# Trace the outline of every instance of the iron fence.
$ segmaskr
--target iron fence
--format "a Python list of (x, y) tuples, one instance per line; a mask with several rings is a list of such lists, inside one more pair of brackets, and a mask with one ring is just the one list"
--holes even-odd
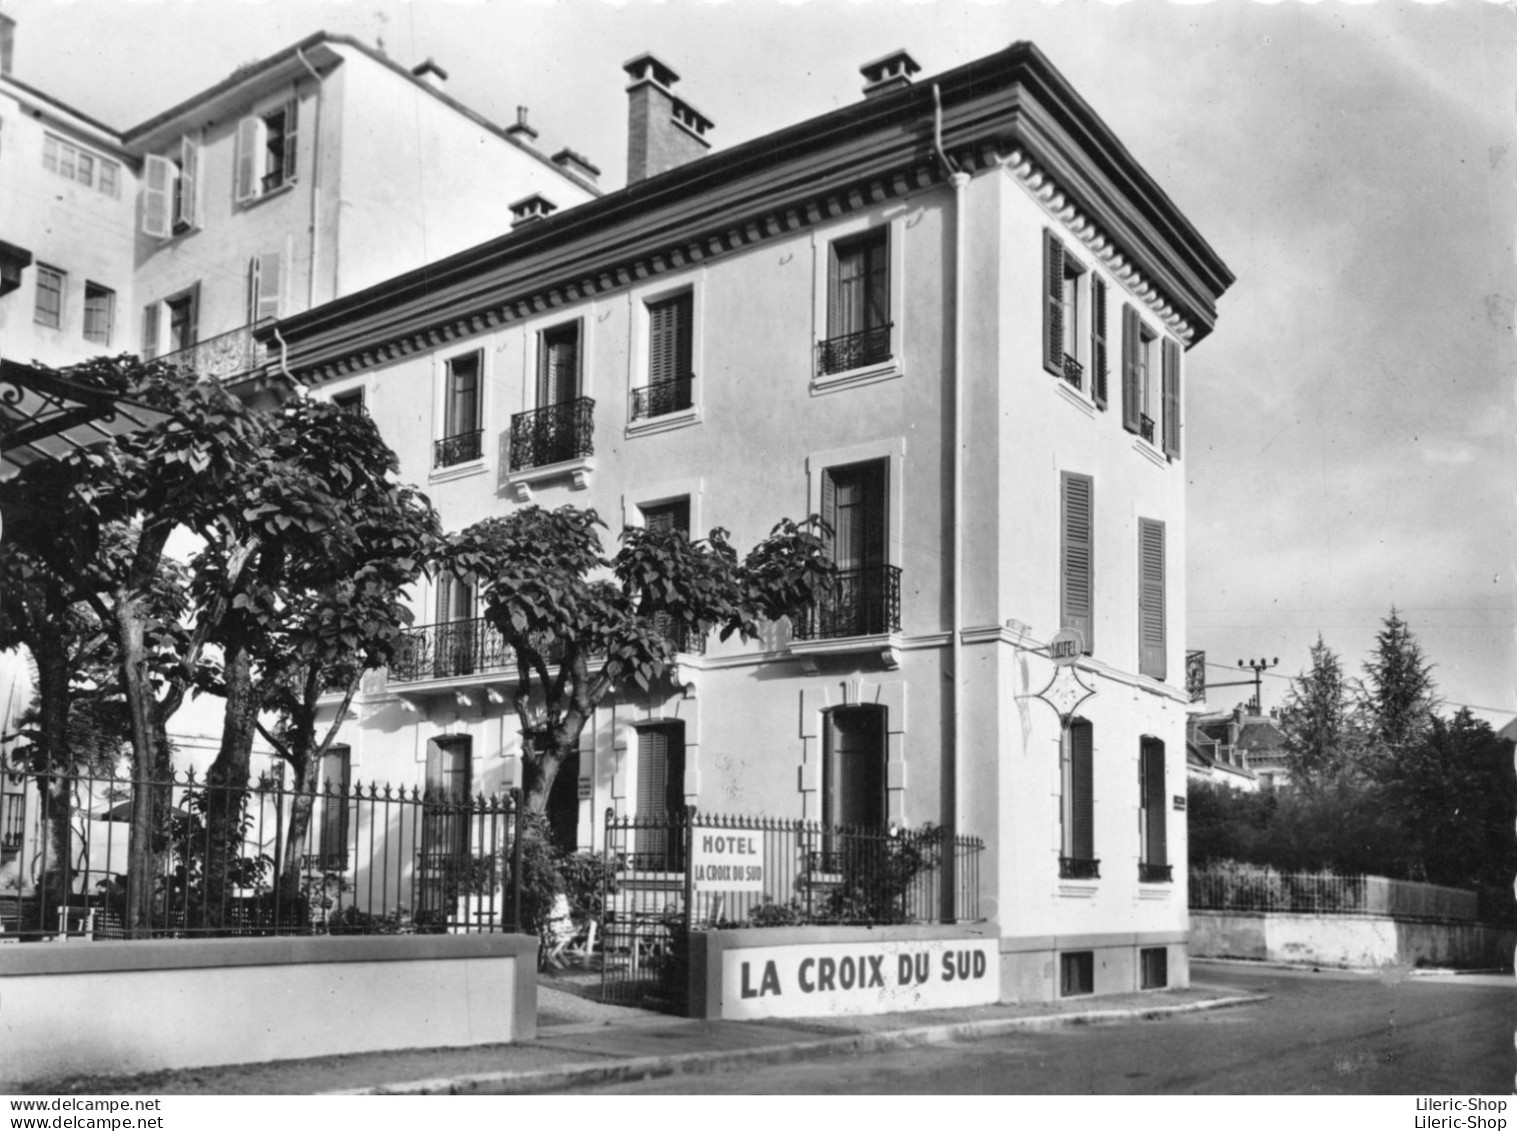
[(798, 640), (830, 639), (900, 632), (901, 601), (900, 596), (901, 568), (893, 565), (877, 565), (860, 568), (840, 570), (835, 573), (831, 588), (806, 610), (793, 619), (793, 635)]
[(601, 926), (603, 995), (611, 1000), (637, 1000), (678, 1010), (685, 1005), (690, 934), (697, 930), (818, 925), (873, 925), (979, 921), (979, 860), (984, 847), (980, 838), (948, 835), (946, 830), (931, 827), (915, 830), (840, 827), (800, 820), (704, 814), (688, 809), (657, 816), (617, 817), (609, 810), (606, 818), (604, 916)]
[(514, 415), (512, 419), (510, 447), (510, 465), (512, 472), (587, 457), (593, 455), (593, 398), (582, 397), (573, 400)]
[(823, 376), (845, 372), (851, 369), (887, 361), (891, 355), (892, 322), (865, 330), (828, 339), (818, 343), (818, 375)]
[(632, 420), (657, 417), (690, 408), (693, 402), (692, 394), (693, 374), (656, 382), (632, 391)]
[(521, 922), (519, 885), (522, 808), (512, 795), (453, 797), (377, 784), (298, 790), (269, 775), (237, 785), (215, 784), (191, 772), (157, 780), (71, 775), (27, 774), (29, 801), (19, 847), (26, 883), (0, 900), (0, 930), (12, 937), (170, 938), (239, 935), (513, 932)]
[(1378, 876), (1278, 871), (1266, 867), (1233, 864), (1189, 870), (1189, 906), (1196, 910), (1358, 914), (1474, 921), (1478, 916), (1478, 896), (1475, 892)]

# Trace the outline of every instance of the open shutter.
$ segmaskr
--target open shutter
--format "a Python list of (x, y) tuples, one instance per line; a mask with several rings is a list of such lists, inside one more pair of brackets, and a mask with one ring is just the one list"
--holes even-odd
[(1045, 294), (1043, 362), (1045, 369), (1057, 376), (1063, 376), (1064, 307), (1063, 302), (1064, 248), (1052, 231), (1044, 229), (1044, 278)]
[(239, 203), (254, 199), (258, 194), (257, 158), (259, 150), (260, 121), (254, 117), (248, 117), (239, 121), (235, 138), (234, 177), (234, 200)]
[(198, 325), (200, 282), (196, 281), (188, 291), (188, 316), (186, 322), (186, 332), (184, 346), (194, 345), (200, 341), (198, 333)]
[(1091, 346), (1092, 390), (1094, 402), (1097, 408), (1105, 410), (1108, 402), (1107, 303), (1107, 288), (1103, 279), (1092, 271), (1091, 290), (1091, 319), (1092, 335)]
[(1167, 864), (1165, 748), (1163, 743), (1155, 739), (1144, 739), (1141, 749), (1141, 780), (1144, 833), (1142, 848), (1142, 863), (1159, 866)]
[(1125, 303), (1123, 309), (1122, 374), (1122, 402), (1123, 428), (1134, 433), (1140, 433), (1141, 395), (1138, 358), (1141, 347), (1141, 324), (1136, 310)]
[(251, 321), (256, 323), (266, 319), (278, 319), (282, 314), (282, 300), (284, 284), (283, 253), (275, 252), (257, 256), (253, 263), (254, 282), (252, 291), (254, 298)]
[(198, 206), (199, 161), (200, 145), (196, 139), (186, 136), (181, 139), (181, 157), (178, 188), (176, 196), (175, 225), (198, 226), (199, 221)]
[(1093, 837), (1093, 728), (1089, 722), (1077, 719), (1071, 723), (1069, 732), (1071, 765), (1070, 834), (1070, 853), (1072, 858), (1079, 860), (1095, 860)]
[(1166, 678), (1165, 603), (1165, 532), (1163, 522), (1139, 518), (1140, 554), (1139, 598), (1140, 673), (1162, 680)]
[(170, 192), (173, 180), (174, 168), (172, 162), (161, 156), (148, 155), (145, 160), (145, 171), (142, 204), (142, 229), (145, 234), (166, 239), (170, 230)]
[(297, 139), (297, 126), (298, 100), (293, 98), (285, 104), (283, 111), (284, 131), (283, 154), (283, 183), (291, 183), (296, 179)]
[(150, 360), (158, 355), (159, 343), (159, 324), (161, 316), (161, 304), (155, 302), (147, 305), (144, 309), (142, 331), (141, 355), (144, 360)]
[(827, 322), (823, 338), (830, 339), (841, 336), (844, 331), (839, 327), (843, 314), (840, 298), (840, 268), (838, 251), (835, 243), (828, 244), (827, 316)]
[(1077, 629), (1082, 634), (1084, 654), (1093, 654), (1093, 482), (1091, 477), (1065, 472), (1061, 480), (1061, 569), (1061, 627)]
[(1162, 368), (1163, 396), (1163, 450), (1172, 460), (1180, 457), (1180, 378), (1181, 353), (1178, 341), (1166, 337), (1163, 342)]
[(837, 527), (836, 484), (830, 469), (824, 469), (821, 478), (821, 515), (825, 524), (824, 543), (827, 554), (835, 560), (837, 545)]

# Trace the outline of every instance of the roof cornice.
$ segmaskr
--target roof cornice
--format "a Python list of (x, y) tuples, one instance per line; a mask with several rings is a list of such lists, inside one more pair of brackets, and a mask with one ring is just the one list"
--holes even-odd
[(682, 166), (280, 323), (291, 368), (316, 379), (364, 367), (718, 255), (937, 184), (943, 178), (933, 154), (933, 85), (940, 89), (943, 106), (943, 145), (967, 173), (1005, 165), (1058, 214), (1067, 214), (1138, 293), (1148, 295), (1190, 342), (1201, 340), (1215, 323), (1215, 301), (1234, 279), (1224, 263), (1047, 59), (1032, 44), (1016, 43), (1006, 50), (914, 86), (869, 99)]
[(39, 110), (60, 128), (69, 129), (89, 139), (91, 143), (111, 150), (114, 157), (125, 158), (130, 156), (125, 149), (122, 136), (118, 131), (77, 110), (58, 99), (9, 75), (0, 76), (0, 90), (10, 87), (9, 93), (19, 101), (32, 103), (33, 109)]

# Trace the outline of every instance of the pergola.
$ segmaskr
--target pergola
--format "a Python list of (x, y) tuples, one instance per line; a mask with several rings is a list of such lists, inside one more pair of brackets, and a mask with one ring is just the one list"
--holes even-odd
[(106, 391), (94, 389), (19, 363), (0, 360), (0, 483), (13, 477), (23, 468), (38, 461), (58, 459), (74, 451), (120, 434), (155, 425), (166, 418), (166, 414)]

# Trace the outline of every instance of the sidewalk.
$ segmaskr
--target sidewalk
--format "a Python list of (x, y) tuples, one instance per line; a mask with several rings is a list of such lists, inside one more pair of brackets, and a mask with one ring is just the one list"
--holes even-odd
[(722, 1070), (736, 1063), (769, 1064), (1060, 1025), (1135, 1020), (1262, 1001), (1262, 997), (1230, 991), (1219, 977), (1192, 988), (1035, 1005), (998, 1005), (863, 1017), (751, 1022), (691, 1020), (602, 1003), (590, 997), (599, 980), (585, 975), (543, 975), (539, 982), (537, 1041), (449, 1050), (414, 1050), (171, 1071), (124, 1077), (84, 1077), (31, 1081), (15, 1089), (26, 1094), (492, 1094), (561, 1092), (647, 1076), (690, 1075), (690, 1092), (700, 1092), (698, 1074)]

